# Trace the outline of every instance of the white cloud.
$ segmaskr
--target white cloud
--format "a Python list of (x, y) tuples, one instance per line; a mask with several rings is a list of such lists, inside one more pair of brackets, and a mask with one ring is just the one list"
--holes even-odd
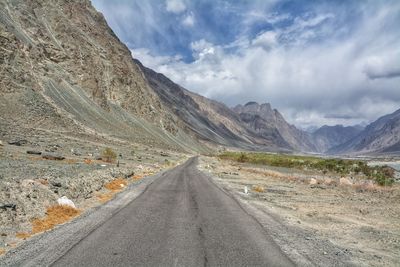
[(193, 27), (195, 22), (194, 14), (191, 12), (185, 16), (182, 22), (183, 25), (189, 27)]
[(253, 40), (252, 41), (252, 45), (254, 46), (258, 46), (262, 47), (267, 50), (268, 50), (277, 45), (278, 41), (277, 40), (277, 33), (273, 31), (267, 31), (260, 34)]
[(166, 0), (166, 10), (169, 12), (177, 14), (181, 13), (186, 10), (186, 6), (182, 0)]
[[(300, 126), (331, 124), (355, 124), (371, 120), (400, 108), (400, 33), (394, 26), (400, 10), (400, 4), (388, 7), (364, 7), (357, 23), (351, 30), (346, 23), (338, 29), (334, 23), (338, 14), (325, 13), (321, 12), (314, 16), (294, 18), (295, 23), (285, 28), (273, 28), (249, 39), (247, 35), (241, 34), (230, 44), (215, 44), (203, 38), (190, 43), (194, 61), (190, 62), (183, 61), (179, 56), (153, 56), (148, 49), (134, 49), (133, 54), (146, 66), (163, 73), (174, 81), (188, 89), (232, 105), (252, 100), (260, 102), (269, 102), (281, 111), (289, 121)], [(277, 22), (289, 19), (287, 15), (271, 15), (257, 18), (257, 13), (252, 17), (265, 21), (269, 19)]]

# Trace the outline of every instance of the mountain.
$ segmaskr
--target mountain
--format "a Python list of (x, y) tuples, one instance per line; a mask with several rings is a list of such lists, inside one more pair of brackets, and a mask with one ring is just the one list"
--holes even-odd
[(400, 153), (400, 109), (393, 113), (381, 117), (372, 123), (365, 127), (365, 129), (356, 136), (343, 144), (342, 144), (331, 149), (327, 152), (336, 154), (353, 153), (361, 154), (372, 153)]
[(298, 129), (293, 125), (289, 124), (276, 109), (272, 109), (270, 104), (266, 103), (261, 105), (256, 102), (249, 102), (244, 105), (238, 105), (232, 109), (239, 115), (241, 121), (249, 128), (264, 138), (272, 140), (280, 146), (290, 149), (298, 151), (312, 152), (316, 150), (311, 138), (310, 134)]
[(163, 75), (146, 68), (138, 61), (133, 59), (130, 50), (122, 43), (108, 26), (102, 14), (96, 11), (88, 0), (72, 0), (38, 1), (9, 0), (0, 2), (0, 117), (0, 137), (6, 141), (15, 137), (42, 136), (53, 137), (61, 134), (70, 137), (104, 138), (108, 140), (133, 142), (159, 147), (189, 152), (207, 152), (219, 145), (255, 150), (286, 150), (291, 148), (275, 129), (271, 135), (261, 135), (244, 124), (239, 115), (223, 104), (190, 92), (173, 82)]
[(267, 138), (248, 128), (242, 122), (238, 114), (222, 103), (209, 99), (189, 91), (172, 81), (164, 75), (156, 72), (142, 65), (136, 58), (135, 61), (141, 68), (152, 89), (156, 92), (165, 106), (170, 109), (168, 110), (179, 118), (179, 125), (188, 132), (202, 141), (221, 145), (246, 149), (259, 150), (279, 150), (287, 148), (289, 146), (284, 146), (274, 138)]
[(323, 153), (334, 147), (338, 146), (348, 141), (358, 135), (364, 128), (360, 126), (349, 126), (345, 127), (342, 125), (329, 126), (325, 125), (315, 130), (312, 134), (312, 138), (317, 151)]

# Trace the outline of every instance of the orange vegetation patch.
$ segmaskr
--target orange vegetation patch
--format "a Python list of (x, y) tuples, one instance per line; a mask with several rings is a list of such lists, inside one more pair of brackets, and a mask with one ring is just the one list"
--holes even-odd
[(257, 185), (253, 187), (253, 190), (257, 192), (262, 193), (265, 191), (264, 187), (259, 185)]
[(121, 178), (118, 178), (114, 180), (106, 184), (105, 183), (105, 188), (112, 191), (118, 191), (125, 187), (127, 185), (127, 181), (125, 179)]
[(44, 218), (40, 219), (34, 219), (32, 222), (32, 234), (34, 234), (46, 231), (53, 228), (55, 226), (59, 224), (61, 224), (68, 221), (73, 218), (79, 215), (80, 211), (69, 206), (61, 205), (55, 205), (47, 208), (46, 216)]
[(92, 160), (90, 159), (84, 159), (84, 163), (88, 164), (92, 164)]
[(102, 203), (104, 203), (110, 200), (114, 194), (113, 192), (107, 192), (109, 193), (99, 194), (97, 196), (98, 200)]
[(6, 251), (4, 248), (0, 248), (0, 255), (4, 254)]
[(75, 159), (64, 159), (64, 162), (70, 164), (78, 163), (77, 162), (77, 160)]
[(20, 239), (25, 239), (30, 237), (31, 235), (30, 233), (24, 232), (18, 232), (17, 234), (16, 232), (16, 237)]
[(134, 175), (133, 177), (132, 175), (132, 180), (138, 180), (144, 177), (141, 175)]

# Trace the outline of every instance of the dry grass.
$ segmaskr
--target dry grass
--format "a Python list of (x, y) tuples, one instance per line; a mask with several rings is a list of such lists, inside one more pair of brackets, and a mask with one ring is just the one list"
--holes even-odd
[(78, 162), (78, 160), (74, 159), (64, 159), (63, 161), (66, 163), (70, 164), (74, 164)]
[(98, 193), (97, 197), (99, 201), (99, 202), (104, 203), (108, 201), (113, 197), (114, 193), (112, 192), (107, 192), (109, 193), (99, 194)]
[(118, 178), (114, 180), (106, 184), (105, 183), (105, 188), (112, 191), (118, 191), (122, 189), (127, 185), (127, 181), (125, 179), (121, 178)]
[(61, 224), (68, 221), (73, 218), (79, 215), (80, 211), (71, 207), (63, 205), (55, 205), (47, 208), (46, 216), (44, 218), (40, 219), (34, 219), (32, 222), (32, 234), (34, 234), (46, 231), (53, 228), (55, 226), (59, 224)]
[(144, 177), (141, 175), (133, 175), (132, 178), (132, 180), (138, 180)]
[(261, 193), (265, 192), (265, 191), (264, 187), (260, 185), (255, 185), (257, 186), (253, 186), (252, 190), (253, 188), (253, 192), (254, 191)]
[(30, 237), (31, 235), (30, 233), (24, 232), (17, 232), (16, 235), (17, 238), (21, 239), (25, 239)]
[(93, 161), (90, 159), (84, 159), (84, 163), (87, 164), (92, 164)]
[(5, 254), (6, 250), (7, 249), (1, 248), (0, 249), (0, 255)]

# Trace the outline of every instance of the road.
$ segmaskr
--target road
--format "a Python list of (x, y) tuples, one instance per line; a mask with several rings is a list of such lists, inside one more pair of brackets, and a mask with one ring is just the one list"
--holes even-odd
[(197, 158), (192, 158), (185, 163), (166, 173), (150, 185), (147, 190), (103, 224), (74, 246), (55, 262), (52, 266), (290, 266), (294, 265), (265, 232), (261, 225), (244, 211), (237, 202), (219, 188), (204, 174), (196, 168)]

